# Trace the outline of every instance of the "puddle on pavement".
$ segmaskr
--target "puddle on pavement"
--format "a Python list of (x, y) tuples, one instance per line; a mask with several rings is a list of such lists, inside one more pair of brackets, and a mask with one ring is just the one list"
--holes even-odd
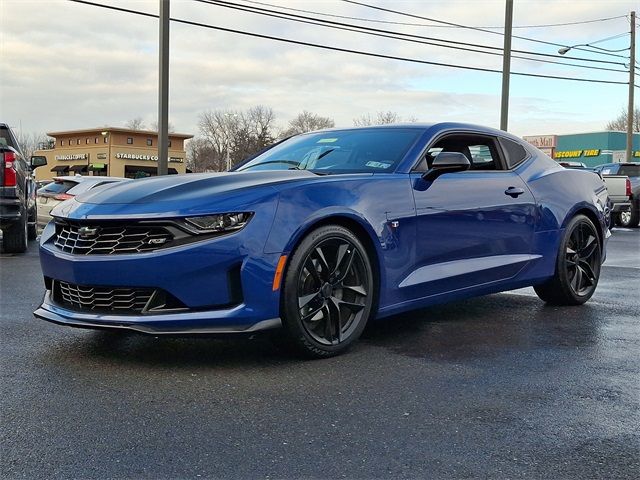
[(414, 311), (373, 322), (367, 329), (361, 341), (391, 350), (396, 353), (412, 357), (429, 358), (435, 360), (462, 360), (468, 358), (494, 356), (505, 350), (530, 350), (542, 348), (573, 348), (593, 345), (598, 342), (603, 313), (588, 305), (577, 307), (550, 307), (533, 297), (506, 295), (493, 295)]

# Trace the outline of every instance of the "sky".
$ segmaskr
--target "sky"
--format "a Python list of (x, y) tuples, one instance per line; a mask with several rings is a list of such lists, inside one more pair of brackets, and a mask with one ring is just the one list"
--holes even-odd
[[(386, 110), (424, 122), (459, 121), (499, 127), (501, 74), (457, 69), (311, 48), (172, 22), (170, 29), (170, 121), (177, 132), (198, 134), (198, 118), (203, 111), (221, 109), (244, 110), (258, 104), (273, 107), (280, 128), (303, 109), (334, 119), (338, 127), (352, 127), (354, 118)], [(45, 132), (104, 126), (123, 126), (130, 119), (141, 116), (148, 126), (156, 121), (158, 96), (158, 20), (61, 0), (0, 0), (0, 121), (24, 132)], [(517, 135), (560, 134), (601, 130), (627, 106), (628, 85), (589, 83), (511, 75), (509, 131)], [(502, 57), (394, 40), (260, 16), (192, 0), (171, 0), (171, 17), (233, 29), (385, 55), (498, 70), (502, 70)], [(318, 12), (311, 14), (288, 12), (404, 33), (502, 48), (503, 35), (453, 27), (334, 0), (259, 0), (272, 5)], [(640, 2), (623, 0), (515, 0), (513, 23), (515, 27), (583, 21), (628, 15)], [(504, 23), (505, 1), (437, 0), (360, 0), (364, 3), (468, 26), (501, 27)], [(625, 17), (591, 23), (539, 28), (514, 28), (514, 35), (565, 45), (586, 44), (629, 31), (629, 20)], [(627, 82), (629, 74), (549, 64), (513, 58), (511, 70), (517, 72)], [(616, 63), (563, 61), (622, 70), (629, 59), (572, 50), (568, 55)], [(158, 0), (94, 0), (100, 3), (158, 14)], [(511, 48), (555, 55), (559, 47), (515, 38)], [(595, 44), (606, 49), (628, 49), (629, 35)], [(317, 13), (355, 17), (369, 21), (322, 16)], [(239, 0), (235, 2), (270, 9), (277, 8)], [(628, 58), (628, 50), (615, 53)]]

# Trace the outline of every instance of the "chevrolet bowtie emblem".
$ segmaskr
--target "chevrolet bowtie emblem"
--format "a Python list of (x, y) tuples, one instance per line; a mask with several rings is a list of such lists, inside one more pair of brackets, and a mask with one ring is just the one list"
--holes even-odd
[(78, 234), (79, 236), (84, 238), (88, 237), (92, 237), (96, 235), (98, 233), (99, 229), (98, 227), (93, 228), (84, 226), (78, 229)]

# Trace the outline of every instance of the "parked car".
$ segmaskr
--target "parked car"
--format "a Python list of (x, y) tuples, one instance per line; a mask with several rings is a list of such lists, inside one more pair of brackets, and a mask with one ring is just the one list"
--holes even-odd
[(631, 208), (629, 212), (618, 215), (617, 224), (624, 227), (638, 227), (640, 222), (640, 162), (631, 162), (629, 163), (611, 163), (598, 166), (597, 170), (603, 177), (607, 175), (621, 175), (629, 177), (631, 185)]
[(46, 164), (46, 157), (32, 157), (29, 162), (24, 157), (19, 144), (15, 136), (7, 124), (0, 123), (0, 228), (2, 232), (2, 243), (4, 251), (10, 253), (21, 253), (27, 250), (29, 240), (35, 240), (37, 233), (36, 223), (37, 215), (36, 189), (32, 174), (33, 169)]
[(55, 177), (52, 182), (48, 183), (37, 191), (37, 195), (39, 206), (37, 218), (40, 225), (44, 225), (51, 220), (50, 211), (60, 203), (74, 197), (74, 196), (99, 186), (111, 183), (124, 181), (128, 179), (118, 177), (98, 176), (78, 176), (69, 176)]
[(587, 169), (588, 168), (586, 164), (582, 162), (572, 161), (560, 161), (557, 163), (565, 168), (583, 169)]
[(68, 326), (109, 329), (128, 329), (153, 334), (216, 333), (251, 333), (272, 328), (274, 337), (310, 357), (325, 357), (340, 353), (356, 341), (371, 318), (384, 317), (433, 304), (533, 285), (540, 298), (554, 305), (577, 305), (586, 302), (595, 292), (608, 236), (607, 191), (602, 179), (590, 172), (564, 169), (533, 146), (506, 132), (467, 124), (446, 123), (433, 125), (387, 126), (320, 131), (290, 137), (226, 173), (161, 176), (121, 183), (81, 194), (51, 211), (55, 221), (48, 224), (41, 237), (40, 254), (47, 292), (36, 317)]
[(629, 177), (622, 175), (602, 175), (601, 177), (606, 184), (610, 202), (610, 207), (612, 215), (612, 222), (616, 223), (620, 225), (628, 222), (628, 218), (631, 213), (631, 198), (632, 196), (631, 185)]

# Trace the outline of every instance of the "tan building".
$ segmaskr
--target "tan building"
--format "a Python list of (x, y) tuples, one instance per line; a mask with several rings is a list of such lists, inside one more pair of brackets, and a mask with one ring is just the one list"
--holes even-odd
[[(98, 128), (46, 133), (55, 139), (54, 148), (39, 150), (33, 154), (46, 156), (48, 162), (46, 167), (36, 169), (36, 180), (50, 179), (55, 176), (72, 175), (103, 175), (132, 178), (138, 178), (157, 174), (157, 143), (158, 139), (157, 132), (122, 128), (104, 127)], [(185, 140), (192, 138), (192, 135), (185, 134), (169, 133), (169, 160), (168, 165), (169, 173), (181, 174), (186, 172), (186, 153), (184, 144)]]

